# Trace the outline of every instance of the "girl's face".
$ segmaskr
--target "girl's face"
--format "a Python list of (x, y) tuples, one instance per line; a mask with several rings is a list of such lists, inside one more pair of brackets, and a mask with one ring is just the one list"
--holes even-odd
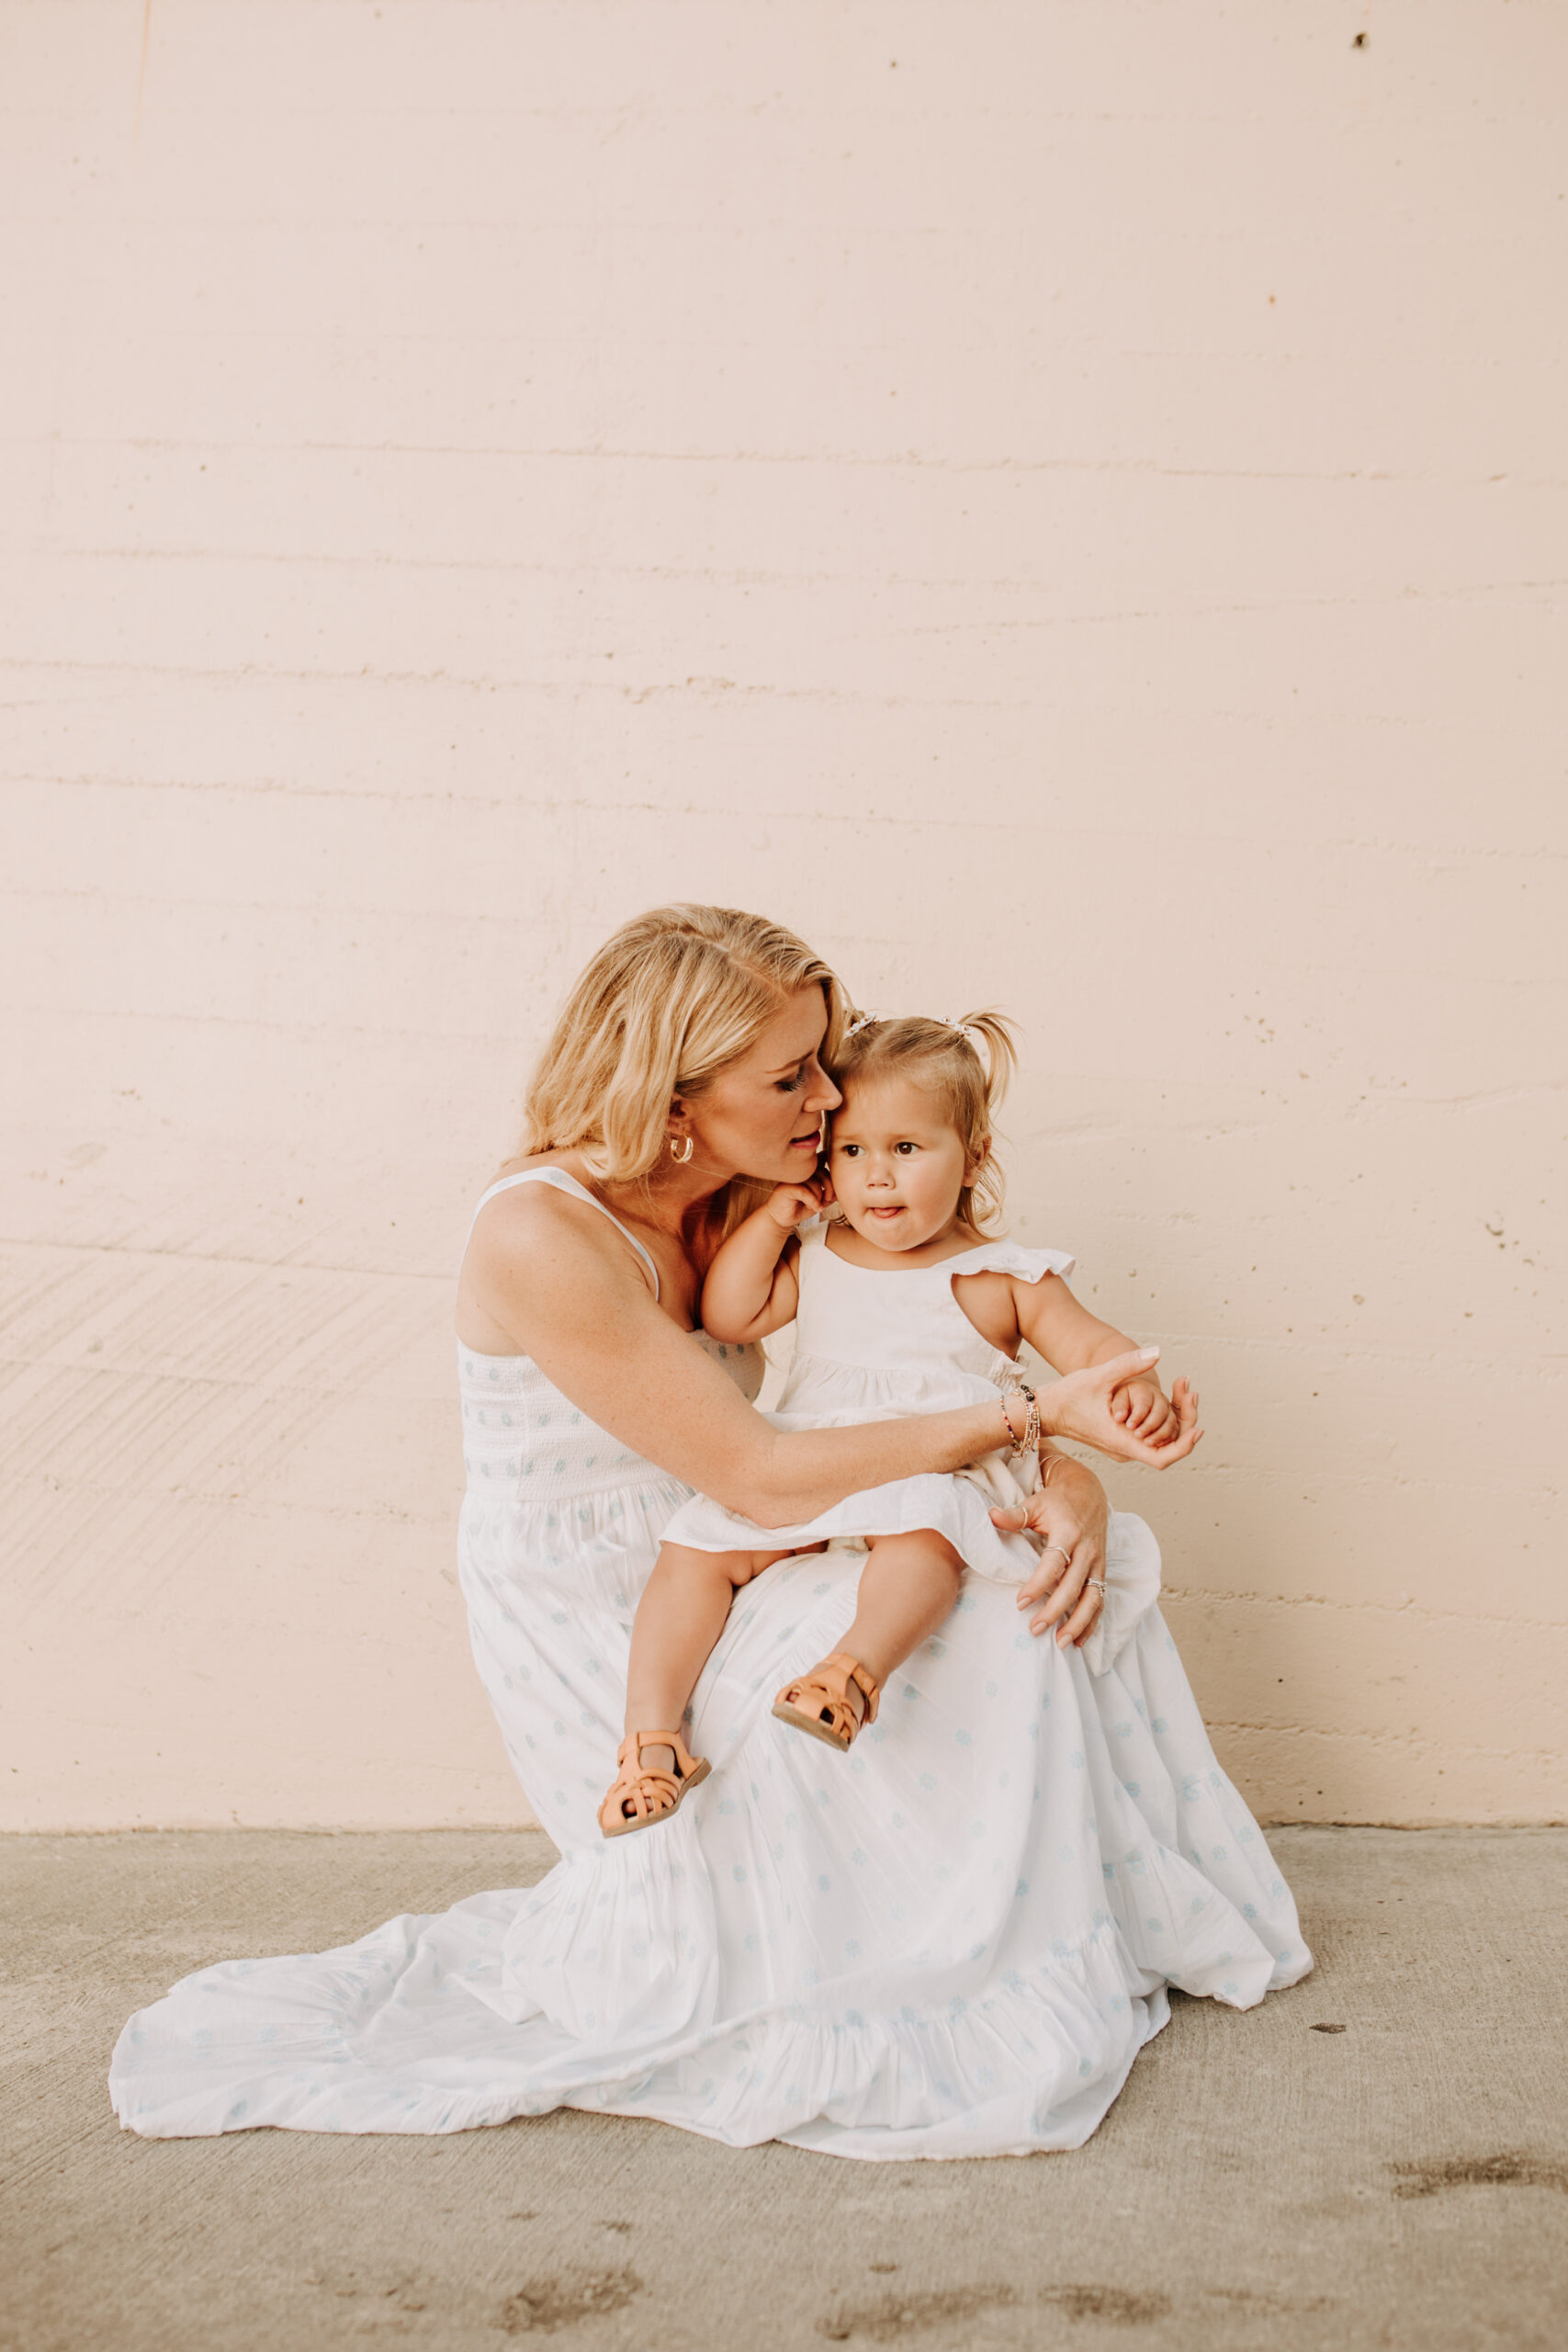
[(703, 1093), (680, 1103), (681, 1125), (694, 1141), (694, 1171), (722, 1183), (739, 1173), (772, 1182), (807, 1183), (817, 1170), (823, 1119), (842, 1099), (817, 1058), (827, 1030), (827, 1009), (821, 990), (812, 986), (791, 996), (763, 1027), (750, 1049), (723, 1069)]
[(852, 1081), (832, 1124), (829, 1165), (835, 1197), (851, 1227), (866, 1240), (888, 1251), (909, 1251), (942, 1237), (954, 1225), (961, 1189), (975, 1172), (960, 1137), (945, 1117), (940, 1096), (910, 1080), (888, 1074)]

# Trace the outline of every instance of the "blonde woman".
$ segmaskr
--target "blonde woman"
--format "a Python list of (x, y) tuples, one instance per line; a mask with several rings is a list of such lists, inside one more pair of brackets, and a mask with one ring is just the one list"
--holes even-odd
[[(775, 1186), (811, 1179), (846, 1014), (833, 973), (790, 933), (731, 910), (672, 906), (625, 925), (581, 976), (533, 1080), (523, 1149), (480, 1198), (461, 1273), (457, 1325), (468, 1478), (458, 1545), (477, 1660), (515, 1770), (563, 1860), (537, 1888), (477, 1895), (440, 1917), (402, 1918), (339, 1952), (207, 1969), (127, 2026), (110, 2075), (121, 2123), (154, 2137), (270, 2125), (343, 2131), (446, 2132), (569, 2105), (651, 2115), (739, 2145), (770, 2139), (872, 2159), (1017, 2152), (1081, 2143), (1111, 2104), (1140, 2044), (1165, 2021), (1168, 1984), (1245, 2007), (1310, 1967), (1286, 1887), (1239, 1797), (1218, 1769), (1151, 1591), (1136, 1597), (1118, 1657), (1096, 1677), (1075, 1645), (1094, 1627), (1107, 1577), (1107, 1504), (1097, 1479), (1066, 1457), (1024, 1508), (1061, 1570), (1034, 1634), (1020, 1623), (1012, 1592), (977, 1580), (908, 1665), (845, 1768), (772, 1719), (778, 1685), (836, 1646), (853, 1612), (860, 1560), (851, 1553), (784, 1557), (742, 1588), (696, 1690), (692, 1724), (712, 1775), (671, 1816), (638, 1837), (604, 1840), (595, 1817), (620, 1738), (632, 1618), (664, 1526), (694, 1489), (770, 1528), (806, 1522), (856, 1492), (925, 1472), (953, 1472), (998, 1446), (999, 1401), (879, 1423), (780, 1431), (755, 1411), (759, 1353), (703, 1335), (702, 1276), (723, 1238)], [(1042, 1444), (1069, 1435), (1122, 1460), (1169, 1463), (1196, 1442), (1195, 1401), (1182, 1392), (1175, 1437), (1156, 1448), (1124, 1427), (1111, 1400), (1148, 1363), (1139, 1352), (1068, 1375), (1041, 1396)]]

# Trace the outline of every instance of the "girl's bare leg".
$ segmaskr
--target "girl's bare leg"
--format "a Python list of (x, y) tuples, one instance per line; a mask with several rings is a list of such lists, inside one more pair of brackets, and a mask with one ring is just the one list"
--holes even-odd
[[(736, 1589), (784, 1554), (736, 1553), (716, 1554), (667, 1544), (661, 1547), (635, 1615), (628, 1666), (626, 1730), (678, 1729), (698, 1678), (723, 1629)], [(661, 1745), (643, 1747), (642, 1756), (650, 1767), (674, 1770), (674, 1751)]]
[[(964, 1563), (953, 1546), (932, 1529), (873, 1539), (860, 1582), (855, 1618), (838, 1647), (862, 1664), (880, 1688), (894, 1669), (943, 1623), (956, 1602)], [(864, 1702), (856, 1686), (850, 1685), (852, 1702), (863, 1717)]]

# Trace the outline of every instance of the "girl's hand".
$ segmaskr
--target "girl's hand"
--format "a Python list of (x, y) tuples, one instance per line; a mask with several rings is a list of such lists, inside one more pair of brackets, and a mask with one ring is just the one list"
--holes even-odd
[(1179, 1434), (1179, 1418), (1170, 1399), (1166, 1396), (1156, 1377), (1147, 1376), (1129, 1381), (1113, 1394), (1110, 1405), (1111, 1413), (1129, 1433), (1139, 1437), (1148, 1443), (1159, 1446)]
[(1029, 1498), (1026, 1506), (991, 1511), (992, 1521), (1002, 1531), (1018, 1532), (1028, 1527), (1042, 1537), (1046, 1547), (1034, 1571), (1019, 1590), (1019, 1610), (1036, 1609), (1029, 1629), (1037, 1637), (1055, 1625), (1059, 1646), (1080, 1645), (1092, 1630), (1102, 1603), (1102, 1592), (1091, 1578), (1103, 1580), (1109, 1509), (1103, 1487), (1091, 1472), (1064, 1458), (1065, 1471)]
[(1176, 1381), (1169, 1402), (1175, 1416), (1175, 1430), (1156, 1445), (1124, 1426), (1111, 1408), (1116, 1392), (1130, 1382), (1148, 1375), (1160, 1352), (1157, 1348), (1145, 1348), (1063, 1377), (1039, 1396), (1042, 1420), (1046, 1435), (1084, 1442), (1117, 1460), (1162, 1469), (1187, 1456), (1203, 1435), (1198, 1425), (1198, 1398), (1184, 1377)]
[(819, 1214), (824, 1204), (826, 1187), (824, 1179), (819, 1176), (801, 1185), (781, 1185), (775, 1188), (764, 1204), (765, 1211), (784, 1232), (792, 1234), (807, 1217)]

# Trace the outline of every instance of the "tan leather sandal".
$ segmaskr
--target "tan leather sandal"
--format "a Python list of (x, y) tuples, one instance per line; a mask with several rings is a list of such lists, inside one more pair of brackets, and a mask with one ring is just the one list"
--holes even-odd
[[(832, 1654), (804, 1676), (785, 1686), (773, 1702), (773, 1715), (845, 1752), (863, 1724), (876, 1721), (880, 1688), (864, 1668), (847, 1654)], [(858, 1716), (847, 1692), (852, 1683), (860, 1690), (865, 1702), (863, 1714)]]
[[(708, 1776), (711, 1767), (706, 1758), (692, 1758), (678, 1730), (640, 1730), (627, 1735), (617, 1749), (618, 1774), (597, 1813), (603, 1837), (609, 1838), (645, 1828), (673, 1815), (686, 1793)], [(662, 1746), (673, 1750), (677, 1769), (641, 1767), (641, 1750), (648, 1746)]]

